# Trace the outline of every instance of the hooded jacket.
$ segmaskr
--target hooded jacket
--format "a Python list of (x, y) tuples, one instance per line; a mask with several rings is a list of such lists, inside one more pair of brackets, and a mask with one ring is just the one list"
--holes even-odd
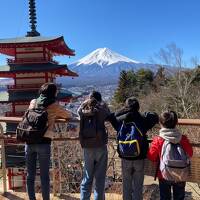
[[(81, 134), (80, 134), (79, 135), (81, 146), (84, 148), (95, 148), (103, 146), (107, 144), (108, 140), (108, 134), (104, 123), (106, 122), (104, 121), (109, 121), (109, 117), (111, 114), (109, 109), (106, 103), (102, 101), (101, 102), (97, 102), (97, 103), (94, 108), (96, 112), (97, 132), (97, 137), (95, 138), (88, 139), (83, 138)], [(87, 103), (91, 100), (89, 99), (84, 102), (83, 102), (81, 106), (79, 107), (78, 112), (80, 119), (80, 133), (81, 133), (82, 126), (81, 124), (85, 122), (82, 121), (84, 115), (90, 115), (92, 111), (87, 105)]]
[[(48, 105), (46, 109), (48, 114), (48, 128), (45, 134), (44, 135), (44, 141), (43, 139), (42, 143), (50, 143), (52, 138), (54, 137), (54, 133), (53, 129), (55, 122), (56, 118), (62, 118), (67, 119), (71, 118), (71, 113), (68, 111), (64, 109), (56, 102), (52, 103), (53, 104)], [(29, 109), (32, 109), (36, 107), (37, 105), (37, 101), (38, 100), (34, 99), (30, 102)]]
[[(178, 129), (173, 129), (162, 128), (159, 132), (159, 136), (156, 136), (154, 137), (150, 147), (147, 155), (148, 159), (154, 162), (155, 162), (156, 165), (158, 165), (160, 160), (162, 148), (162, 146), (165, 140), (166, 140), (175, 144), (180, 143), (180, 144), (189, 157), (192, 157), (193, 153), (192, 147), (187, 137), (186, 136), (181, 134)], [(160, 179), (164, 179), (163, 178), (159, 169), (156, 176)]]
[(115, 115), (119, 123), (119, 128), (123, 122), (127, 123), (134, 122), (141, 131), (143, 133), (144, 139), (143, 148), (139, 157), (135, 158), (126, 158), (124, 159), (130, 160), (141, 159), (145, 159), (148, 150), (148, 146), (147, 135), (146, 136), (147, 131), (151, 129), (157, 122), (158, 124), (158, 116), (156, 113), (152, 112), (147, 112), (143, 113), (143, 114), (130, 108), (126, 107), (115, 113)]

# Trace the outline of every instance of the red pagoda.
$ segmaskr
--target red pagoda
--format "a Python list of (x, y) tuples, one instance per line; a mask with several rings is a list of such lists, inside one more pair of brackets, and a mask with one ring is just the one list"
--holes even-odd
[[(26, 33), (28, 34), (24, 37), (21, 37), (9, 39), (0, 39), (0, 53), (7, 55), (14, 58), (7, 59), (7, 65), (3, 66), (0, 66), (0, 77), (13, 78), (15, 84), (7, 86), (7, 92), (0, 92), (0, 103), (11, 103), (11, 112), (7, 112), (5, 116), (21, 116), (31, 100), (37, 96), (37, 92), (39, 88), (43, 83), (48, 82), (55, 82), (57, 76), (78, 76), (75, 72), (70, 71), (67, 67), (67, 65), (61, 65), (57, 62), (53, 60), (53, 56), (61, 55), (74, 56), (75, 54), (74, 50), (70, 49), (65, 42), (63, 36), (59, 37), (42, 37), (36, 29), (36, 19), (35, 0), (29, 0), (29, 7), (30, 23), (31, 31)], [(61, 89), (58, 95), (58, 100), (66, 102), (72, 98), (72, 94), (68, 92), (62, 92)], [(7, 132), (12, 131), (7, 125)]]
[[(62, 65), (52, 59), (54, 56), (61, 55), (74, 56), (75, 54), (74, 50), (70, 49), (65, 42), (63, 36), (57, 37), (46, 37), (40, 36), (40, 33), (36, 29), (36, 17), (35, 0), (29, 0), (29, 15), (31, 31), (24, 37), (13, 38), (9, 39), (0, 39), (0, 53), (8, 55), (7, 64), (4, 66), (0, 66), (0, 77), (7, 78), (12, 78), (15, 84), (6, 86), (8, 91), (0, 92), (0, 104), (11, 104), (11, 111), (4, 114), (7, 116), (22, 116), (29, 104), (31, 99), (36, 98), (38, 94), (38, 90), (43, 83), (50, 82), (55, 82), (57, 76), (79, 76), (74, 72), (70, 71), (66, 65)], [(9, 185), (9, 189), (14, 188), (11, 182), (11, 177), (14, 176), (12, 168), (16, 166), (24, 166), (24, 154), (21, 160), (16, 152), (17, 147), (6, 145), (6, 152), (12, 152), (12, 156), (8, 156), (8, 153), (6, 155), (6, 165), (8, 169)], [(62, 90), (60, 84), (59, 86), (58, 101), (68, 102), (73, 97), (72, 93)], [(6, 123), (6, 133), (14, 133), (17, 125)]]

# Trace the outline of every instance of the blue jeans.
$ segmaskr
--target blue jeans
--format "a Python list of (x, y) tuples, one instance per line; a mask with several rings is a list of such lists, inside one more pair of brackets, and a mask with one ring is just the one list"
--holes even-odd
[(144, 160), (130, 160), (122, 159), (122, 169), (123, 187), (123, 200), (142, 200), (143, 198), (142, 192), (143, 192), (144, 173)]
[(83, 179), (81, 185), (81, 200), (89, 200), (91, 195), (92, 186), (93, 180), (94, 177), (95, 179), (94, 192), (94, 200), (104, 200), (105, 198), (105, 181), (107, 166), (108, 157), (107, 146), (104, 146), (100, 148), (85, 148), (83, 149), (84, 157), (84, 172)]
[(185, 196), (185, 188), (186, 182), (177, 182), (177, 183), (169, 181), (162, 179), (164, 180), (159, 180), (160, 197), (160, 200), (171, 200), (171, 187), (173, 190), (173, 199), (176, 200), (184, 200)]
[(49, 176), (50, 158), (50, 148), (51, 150), (50, 144), (32, 144), (30, 145), (26, 145), (25, 148), (26, 161), (27, 171), (27, 193), (28, 191), (29, 200), (36, 200), (35, 193), (35, 188), (34, 188), (36, 172), (36, 163), (38, 157), (39, 162), (40, 172), (41, 186), (42, 190), (42, 194), (43, 200), (50, 200), (50, 180)]

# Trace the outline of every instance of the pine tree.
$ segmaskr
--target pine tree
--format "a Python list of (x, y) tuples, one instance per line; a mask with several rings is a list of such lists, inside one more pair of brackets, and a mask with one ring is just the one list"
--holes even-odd
[(130, 97), (129, 96), (128, 94), (128, 90), (127, 88), (131, 81), (130, 80), (130, 75), (124, 70), (122, 71), (121, 71), (120, 75), (117, 89), (114, 96), (114, 100), (118, 103), (121, 103), (125, 102), (126, 98)]

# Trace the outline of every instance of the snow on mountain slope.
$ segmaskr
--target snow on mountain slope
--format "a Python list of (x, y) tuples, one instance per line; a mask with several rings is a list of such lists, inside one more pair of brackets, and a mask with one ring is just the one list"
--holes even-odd
[(69, 68), (77, 72), (81, 76), (104, 76), (109, 75), (114, 76), (117, 78), (121, 70), (127, 70), (131, 69), (136, 70), (142, 66), (143, 64), (137, 61), (130, 59), (115, 52), (107, 48), (99, 48), (89, 54), (76, 62), (73, 63), (69, 65)]
[(73, 63), (69, 65), (69, 69), (73, 70), (79, 74), (79, 77), (72, 80), (71, 79), (67, 79), (63, 77), (58, 80), (60, 82), (64, 84), (75, 84), (73, 85), (81, 84), (100, 83), (98, 82), (105, 83), (111, 82), (113, 83), (117, 83), (119, 75), (122, 70), (132, 70), (136, 71), (141, 68), (146, 68), (150, 69), (154, 71), (156, 70), (156, 66), (155, 65), (147, 64), (130, 59), (115, 52), (107, 48), (99, 48), (89, 54), (76, 62)]
[(100, 48), (98, 49), (97, 49), (73, 64), (78, 65), (76, 66), (83, 65), (91, 65), (96, 63), (97, 64), (103, 67), (109, 65), (120, 62), (126, 62), (135, 63), (139, 63), (138, 61), (132, 60), (113, 51), (107, 48)]

